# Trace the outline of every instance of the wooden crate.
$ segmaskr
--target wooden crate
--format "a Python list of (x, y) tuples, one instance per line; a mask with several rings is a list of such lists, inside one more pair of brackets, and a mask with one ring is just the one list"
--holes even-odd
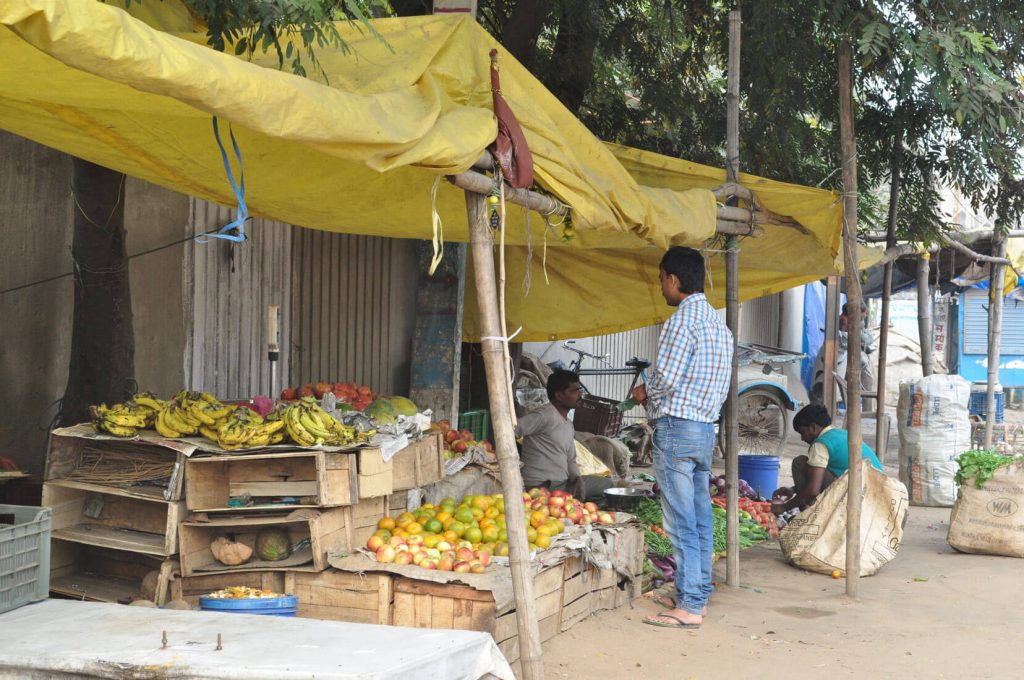
[(429, 432), (400, 451), (391, 459), (394, 491), (402, 491), (425, 486), (440, 481), (444, 478), (444, 454), (443, 439), (440, 432)]
[[(302, 509), (286, 514), (262, 514), (258, 516), (216, 515), (204, 521), (199, 518), (192, 518), (180, 524), (181, 567), (183, 576), (192, 576), (198, 573), (219, 573), (251, 570), (256, 571), (291, 569), (306, 571), (321, 571), (327, 568), (328, 553), (347, 553), (365, 543), (383, 512), (383, 498), (361, 502), (356, 505), (318, 510)], [(253, 547), (259, 530), (269, 526), (279, 526), (288, 529), (292, 545), (310, 538), (310, 561), (302, 564), (276, 563), (246, 564), (230, 567), (216, 561), (209, 547), (213, 540), (221, 536), (227, 536)]]
[(298, 451), (237, 456), (193, 457), (186, 462), (186, 501), (189, 510), (208, 512), (267, 510), (281, 510), (281, 506), (267, 503), (235, 508), (228, 505), (231, 498), (247, 494), (253, 497), (266, 499), (289, 496), (299, 499), (300, 503), (287, 507), (331, 507), (354, 504), (358, 499), (355, 453), (346, 452)]
[[(511, 610), (497, 617), (493, 595), (488, 591), (477, 590), (464, 585), (444, 584), (396, 577), (394, 585), (393, 625), (426, 628), (445, 628), (489, 632), (510, 663), (519, 657), (516, 612)], [(562, 589), (564, 578), (563, 566), (559, 563), (535, 575), (534, 580), (534, 595), (542, 642), (548, 640), (559, 632)]]
[(128, 603), (131, 599), (142, 595), (142, 581), (149, 572), (157, 571), (156, 604), (162, 605), (168, 602), (171, 576), (178, 568), (177, 561), (73, 542), (58, 539), (51, 542), (51, 567), (49, 589), (52, 594), (90, 601), (118, 603)]
[[(134, 440), (120, 441), (55, 434), (50, 434), (44, 476), (44, 481), (60, 481), (69, 486), (76, 482), (86, 488), (98, 486), (117, 489), (124, 495), (169, 501), (181, 500), (183, 493), (183, 484), (185, 465), (185, 456), (175, 450), (150, 442)], [(167, 466), (168, 476), (149, 483), (132, 486), (115, 484), (104, 481), (76, 479), (94, 468), (96, 457), (104, 454), (116, 454), (119, 458), (134, 459), (149, 464), (160, 462)]]
[(178, 524), (184, 513), (184, 503), (131, 494), (117, 488), (69, 481), (44, 482), (42, 494), (42, 505), (53, 509), (52, 538), (165, 557), (178, 553)]
[(262, 571), (256, 572), (247, 572), (218, 573), (184, 577), (178, 572), (170, 582), (170, 599), (175, 600), (184, 600), (194, 607), (198, 607), (200, 597), (227, 587), (241, 586), (264, 589), (283, 594), (287, 592), (285, 588), (285, 571)]
[(285, 592), (299, 597), (298, 617), (386, 625), (391, 625), (392, 599), (392, 577), (388, 574), (359, 574), (330, 569), (317, 573), (285, 571)]

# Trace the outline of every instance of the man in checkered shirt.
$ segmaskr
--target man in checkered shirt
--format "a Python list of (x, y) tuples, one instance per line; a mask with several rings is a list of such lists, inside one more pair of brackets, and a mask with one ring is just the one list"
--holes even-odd
[(677, 309), (664, 325), (661, 333), (657, 360), (647, 385), (635, 388), (634, 397), (646, 405), (649, 421), (654, 427), (653, 447), (655, 472), (661, 491), (665, 530), (672, 541), (677, 568), (675, 575), (676, 599), (662, 602), (670, 608), (661, 614), (643, 619), (650, 625), (677, 628), (695, 628), (700, 627), (712, 589), (711, 576), (713, 541), (713, 519), (709, 488), (709, 480), (715, 437), (714, 425), (727, 396), (730, 382), (734, 341), (731, 333), (703, 294), (705, 267), (703, 257), (696, 250), (677, 246), (669, 249), (662, 259), (659, 273), (664, 299)]

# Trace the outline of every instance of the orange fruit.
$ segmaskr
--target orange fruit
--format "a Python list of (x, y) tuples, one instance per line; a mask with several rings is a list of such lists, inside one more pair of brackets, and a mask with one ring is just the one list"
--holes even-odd
[(482, 529), (489, 527), (496, 527), (497, 523), (492, 519), (488, 518), (483, 518), (477, 525)]
[(378, 521), (377, 525), (378, 529), (383, 529), (390, 530), (396, 527), (396, 520), (390, 517), (385, 517)]
[(447, 520), (453, 519), (452, 518), (451, 512), (441, 511), (433, 518), (443, 523)]
[(424, 524), (424, 531), (435, 534), (440, 533), (444, 530), (441, 522), (436, 519), (431, 519)]
[(409, 534), (405, 529), (401, 528), (396, 528), (393, 533), (393, 536), (397, 536), (403, 538), (408, 538)]
[(506, 529), (502, 528), (503, 529), (499, 529), (498, 536), (498, 542), (503, 543), (508, 543), (508, 534)]
[(403, 528), (409, 524), (415, 521), (415, 517), (411, 513), (407, 512), (403, 512), (396, 520), (397, 526)]
[(470, 527), (464, 532), (463, 537), (464, 539), (469, 541), (472, 543), (479, 543), (482, 539), (483, 535), (481, 529), (474, 527)]
[(453, 533), (458, 537), (462, 537), (465, 532), (467, 528), (466, 525), (459, 521), (453, 521), (449, 526), (446, 535), (449, 531)]
[(455, 511), (454, 517), (461, 523), (466, 524), (472, 522), (475, 518), (470, 508), (465, 507), (461, 507)]
[(533, 543), (537, 537), (537, 530), (529, 525), (526, 529), (527, 538), (529, 543)]
[(486, 518), (494, 518), (501, 514), (499, 510), (496, 506), (491, 506), (485, 509), (484, 514)]
[(386, 541), (391, 538), (392, 534), (391, 530), (385, 529), (379, 529), (373, 534), (382, 537)]
[(455, 532), (450, 530), (446, 530), (442, 535), (444, 540), (451, 544), (455, 543), (459, 540), (460, 536)]
[(442, 536), (434, 533), (428, 533), (424, 535), (423, 540), (423, 544), (428, 548), (433, 548), (442, 540)]
[(471, 513), (474, 520), (478, 521), (484, 518), (484, 510), (475, 507), (471, 509)]
[(497, 508), (500, 513), (505, 513), (505, 506), (504, 499), (497, 496), (493, 507)]
[(508, 556), (508, 548), (507, 544), (503, 543), (496, 547), (494, 555), (506, 557)]
[(422, 525), (415, 521), (410, 523), (404, 527), (405, 531), (410, 535), (415, 534), (419, 534), (423, 532), (423, 528)]
[(546, 523), (536, 527), (536, 535), (539, 539), (541, 536), (550, 537), (554, 532), (553, 528), (548, 524)]
[(547, 517), (546, 513), (543, 513), (539, 510), (532, 512), (530, 518), (529, 524), (534, 528), (538, 527), (546, 522)]
[(482, 538), (483, 542), (488, 543), (493, 543), (497, 541), (499, 537), (499, 530), (495, 527), (489, 527), (482, 529)]
[(541, 549), (545, 549), (550, 547), (551, 541), (551, 537), (544, 535), (538, 535), (536, 542), (536, 546)]
[(487, 510), (492, 504), (492, 499), (488, 496), (475, 496), (471, 504), (471, 507), (482, 510)]

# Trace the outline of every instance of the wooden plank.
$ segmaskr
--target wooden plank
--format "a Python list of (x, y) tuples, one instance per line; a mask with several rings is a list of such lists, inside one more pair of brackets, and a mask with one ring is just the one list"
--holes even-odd
[(433, 597), (429, 595), (414, 595), (414, 627), (421, 628), (431, 628), (432, 607)]
[(256, 497), (293, 496), (291, 497), (317, 496), (320, 488), (316, 480), (311, 481), (263, 482), (254, 481), (231, 482), (229, 486), (229, 494), (233, 497), (241, 496), (245, 494)]
[(393, 473), (389, 469), (388, 471), (370, 475), (365, 475), (359, 474), (357, 483), (360, 499), (379, 497), (391, 494), (393, 490)]
[(488, 591), (480, 591), (464, 585), (446, 584), (402, 578), (395, 578), (394, 588), (396, 593), (410, 593), (418, 595), (428, 595), (493, 603), (493, 594)]
[(358, 451), (358, 470), (360, 475), (374, 475), (393, 471), (393, 459), (385, 462), (383, 459), (381, 449), (377, 447), (364, 447)]
[(407, 627), (413, 627), (415, 624), (415, 601), (416, 595), (412, 593), (402, 592), (396, 590), (394, 594), (394, 604), (392, 616), (392, 625)]
[(433, 597), (431, 601), (432, 608), (431, 613), (430, 628), (450, 629), (454, 628), (454, 606), (455, 600), (451, 598), (441, 597)]
[(570, 628), (587, 617), (592, 613), (591, 606), (591, 592), (570, 603), (566, 604), (561, 610), (560, 627), (560, 631), (564, 631)]

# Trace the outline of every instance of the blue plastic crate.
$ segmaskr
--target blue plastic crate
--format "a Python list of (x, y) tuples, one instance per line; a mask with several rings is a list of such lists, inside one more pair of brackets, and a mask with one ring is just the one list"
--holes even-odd
[(12, 610), (26, 604), (48, 598), (49, 589), (51, 514), (50, 508), (8, 505), (0, 505), (0, 517), (13, 515), (14, 524), (0, 524), (0, 613)]

